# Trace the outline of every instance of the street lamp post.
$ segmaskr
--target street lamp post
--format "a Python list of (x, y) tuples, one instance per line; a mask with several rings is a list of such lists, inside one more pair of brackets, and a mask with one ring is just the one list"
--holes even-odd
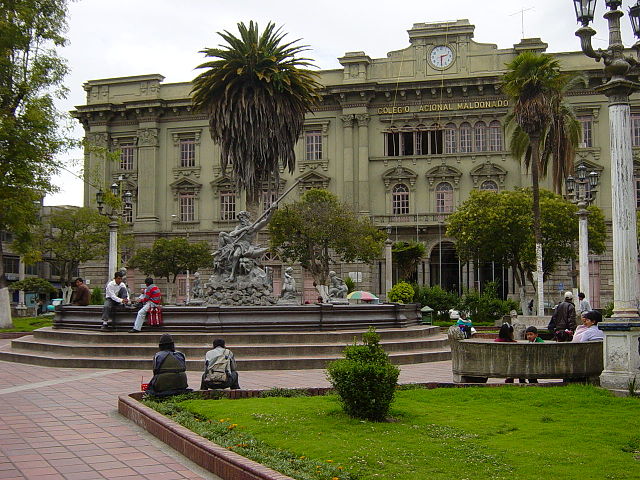
[(579, 289), (585, 296), (589, 300), (591, 300), (589, 278), (588, 248), (588, 217), (589, 213), (587, 207), (594, 201), (597, 187), (599, 180), (599, 175), (595, 172), (591, 172), (588, 176), (586, 173), (587, 169), (584, 165), (580, 165), (576, 170), (576, 177), (570, 176), (566, 178), (566, 190), (570, 200), (578, 206), (579, 228)]
[(392, 288), (392, 248), (393, 242), (391, 239), (392, 228), (390, 224), (386, 228), (387, 238), (385, 241), (385, 294), (388, 302), (388, 296), (389, 292)]
[[(640, 89), (640, 84), (634, 80), (640, 70), (638, 59), (625, 55), (620, 29), (620, 18), (624, 15), (620, 8), (622, 0), (605, 0), (607, 10), (603, 17), (608, 21), (609, 45), (607, 49), (594, 50), (590, 40), (597, 32), (588, 25), (593, 19), (597, 0), (573, 0), (577, 19), (582, 25), (575, 33), (581, 40), (581, 47), (584, 54), (598, 61), (603, 60), (608, 81), (595, 89), (609, 99), (608, 109), (610, 131), (613, 255), (614, 291), (613, 317), (599, 326), (605, 332), (604, 357), (604, 370), (601, 377), (601, 383), (604, 387), (616, 390), (626, 390), (630, 381), (640, 372), (640, 319), (638, 315), (637, 267), (638, 258), (633, 177), (632, 142), (630, 124), (630, 94)], [(634, 35), (640, 39), (640, 1), (628, 10)], [(638, 57), (640, 53), (640, 40), (633, 45)]]
[[(104, 197), (104, 192), (100, 189), (96, 194), (96, 200), (99, 213), (109, 218), (110, 222), (108, 226), (109, 228), (109, 242), (108, 269), (109, 279), (113, 277), (118, 268), (118, 249), (117, 245), (118, 223), (118, 219), (132, 210), (132, 195), (130, 191), (126, 191), (123, 196), (123, 204), (121, 208), (105, 206)], [(114, 182), (110, 188), (111, 192), (114, 197), (118, 197), (120, 190), (120, 185)]]

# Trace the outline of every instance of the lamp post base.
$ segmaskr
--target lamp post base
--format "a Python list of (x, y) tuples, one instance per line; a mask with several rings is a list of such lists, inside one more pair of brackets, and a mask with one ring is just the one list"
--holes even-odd
[(604, 333), (604, 346), (603, 350), (604, 362), (604, 369), (600, 377), (600, 386), (621, 394), (629, 394), (629, 386), (635, 379), (636, 384), (640, 383), (640, 317), (632, 319), (626, 318), (612, 318), (597, 325)]

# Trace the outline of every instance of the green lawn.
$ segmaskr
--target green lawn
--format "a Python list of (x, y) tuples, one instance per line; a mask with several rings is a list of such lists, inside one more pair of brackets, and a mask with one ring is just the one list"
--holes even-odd
[(588, 386), (574, 385), (566, 387), (524, 388), (508, 386), (497, 388), (418, 389), (398, 391), (389, 422), (377, 423), (350, 419), (342, 413), (337, 397), (260, 398), (237, 400), (188, 400), (161, 403), (147, 402), (186, 426), (222, 445), (298, 479), (387, 479), (391, 480), (480, 479), (640, 479), (640, 401), (636, 398), (616, 398), (607, 391)]
[(53, 321), (53, 314), (46, 314), (36, 317), (12, 317), (14, 328), (0, 329), (0, 332), (29, 332), (42, 327), (51, 326)]

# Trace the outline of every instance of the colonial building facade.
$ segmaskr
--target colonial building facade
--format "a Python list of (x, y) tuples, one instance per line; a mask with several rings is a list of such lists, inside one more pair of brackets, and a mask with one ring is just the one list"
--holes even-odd
[[(507, 50), (473, 41), (474, 26), (464, 19), (453, 22), (415, 24), (409, 31), (409, 47), (388, 53), (386, 58), (372, 59), (363, 52), (348, 52), (338, 60), (343, 68), (319, 72), (323, 87), (321, 104), (308, 116), (296, 151), (297, 163), (294, 175), (283, 172), (280, 193), (299, 180), (298, 187), (286, 200), (292, 200), (311, 187), (327, 188), (390, 235), (391, 240), (413, 240), (425, 243), (428, 254), (416, 272), (418, 282), (458, 290), (481, 286), (485, 281), (498, 280), (504, 296), (517, 293), (511, 273), (500, 265), (460, 264), (456, 255), (454, 241), (445, 236), (447, 216), (461, 204), (474, 189), (502, 191), (531, 185), (530, 177), (519, 161), (510, 155), (505, 120), (510, 106), (499, 85), (507, 63), (523, 50), (546, 51), (547, 45), (539, 39), (524, 39)], [(87, 102), (72, 113), (84, 125), (87, 143), (120, 153), (117, 161), (107, 161), (99, 151), (86, 149), (85, 171), (95, 175), (103, 189), (115, 182), (133, 194), (134, 209), (129, 218), (138, 245), (148, 245), (161, 236), (183, 236), (215, 244), (219, 232), (233, 228), (236, 214), (244, 207), (244, 198), (235, 190), (233, 181), (221, 171), (219, 149), (210, 138), (206, 115), (193, 111), (190, 98), (191, 83), (164, 83), (161, 74), (87, 81)], [(571, 93), (568, 99), (583, 125), (583, 136), (575, 161), (600, 174), (600, 186), (595, 202), (610, 220), (611, 194), (610, 190), (607, 104), (604, 96), (593, 94), (593, 87), (605, 79), (601, 67), (578, 52), (554, 53), (567, 71), (586, 72), (590, 85)], [(611, 251), (590, 258), (592, 306), (602, 306), (612, 298)], [(335, 265), (339, 274), (352, 277), (360, 288), (384, 294), (384, 263), (382, 259), (372, 265)], [(553, 301), (572, 284), (571, 265), (561, 266), (546, 285), (546, 297)], [(640, 101), (633, 99), (633, 145), (640, 147)], [(87, 265), (83, 273), (95, 283), (106, 280), (106, 265)], [(309, 299), (316, 299), (310, 279), (299, 269), (295, 272)], [(273, 257), (265, 260), (273, 268), (274, 290), (278, 290), (282, 264)], [(96, 187), (86, 185), (84, 205), (95, 205)], [(550, 188), (550, 179), (542, 183)]]

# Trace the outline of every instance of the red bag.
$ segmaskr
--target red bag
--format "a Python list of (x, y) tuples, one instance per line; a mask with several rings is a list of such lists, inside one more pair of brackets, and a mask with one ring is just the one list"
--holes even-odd
[(148, 314), (148, 322), (150, 326), (162, 326), (162, 309), (160, 305), (156, 305), (158, 306), (153, 306), (149, 309)]

